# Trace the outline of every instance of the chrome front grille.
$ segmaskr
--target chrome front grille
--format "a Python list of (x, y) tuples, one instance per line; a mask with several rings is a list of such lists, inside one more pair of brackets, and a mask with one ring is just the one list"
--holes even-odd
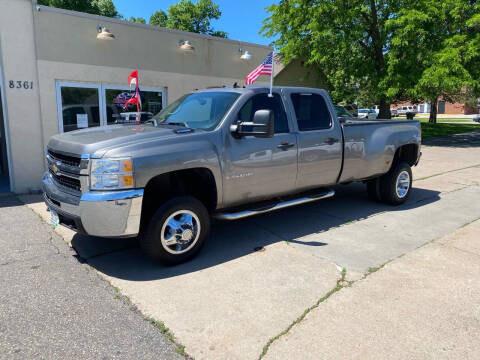
[(50, 168), (50, 173), (53, 179), (58, 185), (75, 190), (76, 191), (81, 191), (81, 184), (80, 179), (73, 178), (68, 176), (63, 175), (65, 174), (56, 173), (51, 169)]
[(47, 149), (46, 156), (49, 166), (50, 167), (54, 166), (63, 172), (67, 172), (73, 174), (88, 175), (89, 155), (79, 155), (64, 153), (60, 151), (49, 149)]
[(47, 152), (50, 157), (51, 157), (53, 161), (58, 162), (60, 162), (68, 166), (75, 167), (79, 167), (81, 162), (81, 158), (62, 154), (54, 151), (48, 150)]
[(65, 191), (73, 194), (78, 195), (88, 190), (89, 179), (88, 174), (89, 156), (81, 155), (76, 155), (65, 153), (51, 149), (47, 149), (46, 156), (50, 175), (55, 184), (60, 187)]

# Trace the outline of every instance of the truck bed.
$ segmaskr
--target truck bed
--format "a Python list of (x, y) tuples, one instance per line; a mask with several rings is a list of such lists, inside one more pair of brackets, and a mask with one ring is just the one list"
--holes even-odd
[(410, 143), (415, 144), (420, 141), (419, 136), (420, 122), (413, 120), (374, 120), (346, 119), (341, 121), (344, 139), (344, 148), (342, 172), (339, 182), (341, 183), (359, 180), (367, 179), (387, 172), (390, 168), (395, 151), (399, 146)]

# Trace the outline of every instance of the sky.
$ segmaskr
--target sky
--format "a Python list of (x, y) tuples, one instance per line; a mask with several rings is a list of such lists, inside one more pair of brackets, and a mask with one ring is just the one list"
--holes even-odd
[[(222, 30), (227, 32), (230, 39), (266, 45), (270, 44), (271, 40), (258, 34), (262, 26), (262, 21), (269, 16), (265, 8), (276, 2), (275, 0), (214, 0), (219, 6), (222, 13), (221, 19), (212, 21), (212, 25), (215, 30)], [(126, 18), (135, 17), (141, 17), (145, 18), (147, 22), (151, 14), (161, 9), (167, 12), (169, 6), (178, 2), (178, 0), (113, 0), (117, 11)]]

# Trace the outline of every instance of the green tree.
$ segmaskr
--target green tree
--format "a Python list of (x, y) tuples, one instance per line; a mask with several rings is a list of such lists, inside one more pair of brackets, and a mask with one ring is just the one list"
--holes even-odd
[(162, 10), (158, 10), (150, 16), (149, 23), (150, 25), (162, 27), (167, 27), (167, 25), (168, 15)]
[(278, 38), (274, 43), (286, 61), (296, 58), (305, 59), (305, 64), (322, 78), (335, 101), (350, 101), (355, 98), (365, 105), (380, 104), (379, 117), (390, 118), (389, 108), (391, 101), (408, 100), (414, 101), (427, 100), (432, 104), (431, 122), (436, 120), (436, 106), (438, 99), (453, 100), (466, 97), (470, 99), (478, 97), (480, 64), (480, 31), (479, 4), (474, 0), (283, 0), (277, 5), (273, 5), (267, 10), (272, 14), (264, 21), (263, 34)]
[(48, 6), (70, 10), (88, 13), (110, 17), (118, 18), (122, 16), (116, 10), (112, 0), (38, 0), (38, 4)]
[(92, 6), (91, 1), (79, 0), (38, 0), (38, 4), (52, 7), (65, 9), (89, 13), (93, 13), (94, 10)]
[(218, 4), (216, 4), (211, 0), (200, 0), (195, 3), (191, 0), (181, 0), (168, 8), (168, 14), (161, 10), (155, 12), (150, 18), (149, 24), (159, 26), (186, 31), (210, 35), (220, 37), (227, 37), (227, 33), (223, 31), (218, 31), (214, 30), (211, 24), (212, 20), (220, 19), (221, 13)]
[(131, 22), (139, 23), (144, 24), (146, 24), (146, 20), (144, 18), (140, 17), (130, 17), (128, 21)]
[(388, 54), (388, 65), (389, 81), (387, 93), (391, 97), (401, 100), (410, 100), (415, 102), (425, 100), (430, 102), (431, 108), (429, 122), (436, 122), (438, 100), (471, 102), (471, 99), (479, 96), (478, 85), (480, 66), (480, 42), (479, 31), (480, 17), (479, 6), (476, 1), (462, 0), (444, 0), (440, 2), (433, 0), (418, 0), (403, 7), (398, 14), (387, 22), (387, 27), (391, 34), (390, 44)]
[(391, 99), (386, 95), (385, 80), (387, 76), (388, 59), (385, 55), (388, 50), (389, 35), (386, 29), (386, 21), (397, 13), (401, 6), (402, 0), (333, 0), (284, 0), (267, 8), (271, 15), (264, 21), (263, 34), (269, 37), (277, 37), (274, 44), (286, 61), (296, 58), (304, 59), (305, 65), (318, 72), (320, 77), (326, 80), (326, 85), (335, 101), (349, 101), (356, 99), (369, 105), (376, 103), (380, 108), (379, 117), (390, 118), (389, 108)]
[(92, 0), (92, 6), (97, 9), (98, 9), (98, 14), (104, 16), (117, 18), (121, 18), (122, 17), (117, 11), (113, 2), (113, 0)]

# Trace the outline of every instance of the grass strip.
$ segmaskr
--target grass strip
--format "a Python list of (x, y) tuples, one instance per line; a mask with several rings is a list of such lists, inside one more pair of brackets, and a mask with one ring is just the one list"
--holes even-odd
[(480, 130), (480, 125), (474, 124), (465, 124), (457, 123), (453, 124), (447, 123), (436, 123), (436, 124), (425, 122), (421, 122), (422, 132), (422, 137), (423, 139), (436, 136), (443, 136), (455, 134), (459, 134), (473, 131)]
[(175, 344), (177, 349), (176, 348), (177, 353), (181, 355), (185, 355), (185, 346), (177, 342), (174, 335), (170, 330), (162, 321), (158, 321), (150, 317), (148, 317), (144, 318), (154, 326), (159, 329), (161, 333), (165, 335), (171, 342)]

